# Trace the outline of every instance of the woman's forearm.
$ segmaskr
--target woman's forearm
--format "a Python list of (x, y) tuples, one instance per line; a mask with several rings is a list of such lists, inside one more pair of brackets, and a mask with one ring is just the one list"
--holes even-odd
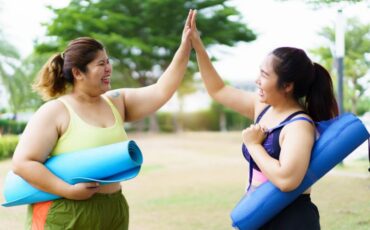
[(42, 163), (35, 161), (29, 161), (20, 163), (14, 165), (13, 169), (14, 173), (18, 175), (24, 179), (28, 182), (33, 186), (40, 190), (57, 195), (63, 197), (68, 197), (68, 193), (70, 185), (50, 172)]
[(223, 81), (217, 72), (212, 64), (210, 59), (205, 49), (203, 48), (197, 48), (196, 55), (198, 64), (202, 79), (203, 79), (205, 85), (208, 92), (212, 97), (225, 86), (224, 82)]
[(225, 85), (223, 81), (212, 64), (212, 63), (204, 46), (199, 36), (195, 36), (192, 41), (192, 44), (196, 53), (197, 60), (200, 73), (203, 80), (206, 88), (208, 92), (211, 97), (215, 98), (215, 94), (221, 90)]
[(185, 74), (190, 55), (191, 48), (185, 44), (181, 44), (174, 56), (173, 59), (168, 67), (156, 83), (158, 88), (165, 98), (163, 99), (166, 101), (172, 96), (179, 86)]

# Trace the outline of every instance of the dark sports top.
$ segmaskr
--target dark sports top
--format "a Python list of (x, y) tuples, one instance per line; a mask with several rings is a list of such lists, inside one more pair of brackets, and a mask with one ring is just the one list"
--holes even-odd
[[(267, 135), (265, 139), (262, 144), (262, 145), (268, 154), (275, 159), (279, 159), (281, 149), (279, 141), (279, 138), (282, 128), (286, 125), (292, 122), (299, 120), (305, 120), (313, 124), (314, 125), (313, 121), (305, 117), (302, 117), (292, 118), (299, 114), (307, 114), (303, 111), (298, 111), (296, 112), (295, 112), (290, 115), (278, 125), (277, 126), (270, 129), (266, 132)], [(245, 158), (250, 164), (249, 171), (249, 188), (250, 186), (252, 181), (253, 175), (253, 169), (255, 169), (259, 171), (261, 171), (257, 165), (255, 163), (249, 153), (245, 145), (243, 143), (242, 145), (242, 151)], [(266, 106), (263, 110), (259, 115), (256, 120), (256, 124), (260, 121), (263, 116), (270, 107), (271, 106)]]

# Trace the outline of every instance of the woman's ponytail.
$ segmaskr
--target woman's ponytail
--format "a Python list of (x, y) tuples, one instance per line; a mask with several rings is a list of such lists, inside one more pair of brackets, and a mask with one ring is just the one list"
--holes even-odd
[(313, 63), (307, 55), (302, 49), (291, 47), (279, 47), (271, 53), (276, 57), (273, 64), (274, 71), (278, 76), (278, 88), (283, 88), (286, 83), (294, 83), (293, 97), (302, 104), (306, 111), (314, 121), (328, 120), (338, 115), (338, 106), (334, 95), (332, 81), (329, 72), (324, 67), (317, 63)]
[(332, 81), (329, 73), (324, 67), (317, 63), (313, 63), (314, 71), (313, 81), (310, 88), (307, 93), (305, 100), (305, 106), (309, 115), (311, 116), (314, 121), (318, 121), (327, 120), (332, 118), (338, 115), (338, 106), (334, 94)]
[(64, 60), (63, 53), (61, 53), (53, 56), (46, 62), (38, 74), (37, 78), (32, 87), (36, 91), (41, 95), (44, 100), (48, 100), (64, 94), (67, 88), (67, 83), (74, 83), (67, 80), (63, 75), (63, 70)]

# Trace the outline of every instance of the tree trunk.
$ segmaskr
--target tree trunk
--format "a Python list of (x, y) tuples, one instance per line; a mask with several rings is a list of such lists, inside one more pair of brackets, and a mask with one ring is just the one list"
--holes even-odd
[(220, 112), (220, 116), (219, 121), (220, 131), (227, 131), (227, 125), (226, 116), (224, 111), (223, 108)]
[(356, 114), (357, 108), (357, 98), (359, 98), (356, 94), (356, 90), (357, 80), (354, 78), (352, 78), (352, 83), (354, 88), (353, 91), (353, 95), (351, 99), (351, 112), (355, 114)]
[(154, 113), (150, 115), (149, 118), (149, 131), (152, 132), (158, 133), (159, 132), (159, 128), (158, 121), (156, 115), (156, 113)]
[(176, 132), (183, 132), (184, 128), (184, 118), (183, 120), (184, 112), (184, 96), (179, 96), (179, 94), (178, 93), (179, 110), (176, 114), (175, 123)]
[(144, 132), (146, 127), (144, 126), (146, 126), (145, 123), (146, 123), (144, 118), (143, 120), (137, 121), (133, 123), (135, 131), (140, 132)]
[(351, 99), (351, 103), (352, 101), (351, 106), (351, 112), (355, 114), (357, 113), (357, 99), (354, 95)]

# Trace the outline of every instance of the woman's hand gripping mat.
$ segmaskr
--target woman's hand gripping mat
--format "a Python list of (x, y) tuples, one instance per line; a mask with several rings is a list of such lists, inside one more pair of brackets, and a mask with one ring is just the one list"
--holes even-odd
[(321, 135), (315, 143), (313, 148), (309, 167), (305, 176), (301, 184), (294, 190), (290, 192), (282, 192), (270, 182), (264, 183), (248, 196), (243, 197), (231, 212), (232, 227), (242, 230), (252, 230), (257, 229), (272, 218), (293, 201), (301, 194), (347, 156), (360, 145), (369, 138), (369, 134), (362, 122), (357, 117), (350, 113), (347, 113), (330, 120), (316, 123), (317, 129)]
[[(62, 179), (69, 184), (74, 184), (82, 182), (98, 182), (101, 184), (106, 184), (118, 182), (131, 179), (138, 175), (143, 161), (141, 150), (134, 141), (130, 140), (129, 141), (121, 142), (109, 145), (94, 148), (61, 154), (50, 158), (45, 162), (45, 166), (55, 175)], [(7, 175), (4, 187), (4, 196), (7, 203), (1, 204), (6, 207), (41, 202), (60, 198), (59, 196), (42, 191), (35, 188), (22, 178), (10, 171)]]

